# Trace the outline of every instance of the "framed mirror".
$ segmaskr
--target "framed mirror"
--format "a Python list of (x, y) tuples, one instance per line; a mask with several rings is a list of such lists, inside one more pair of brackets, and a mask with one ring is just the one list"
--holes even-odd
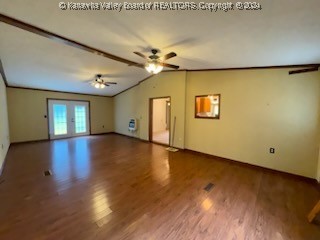
[(220, 117), (220, 103), (221, 99), (220, 94), (211, 94), (207, 95), (203, 95), (197, 96), (195, 98), (195, 118), (202, 118), (215, 119), (219, 119)]

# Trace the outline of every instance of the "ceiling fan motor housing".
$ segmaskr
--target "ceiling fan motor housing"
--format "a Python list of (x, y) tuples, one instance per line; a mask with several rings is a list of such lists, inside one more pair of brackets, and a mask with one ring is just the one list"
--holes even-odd
[(158, 50), (156, 49), (152, 49), (151, 51), (153, 55), (152, 55), (148, 57), (152, 60), (156, 60), (159, 59), (159, 56), (155, 54), (159, 53), (158, 52)]

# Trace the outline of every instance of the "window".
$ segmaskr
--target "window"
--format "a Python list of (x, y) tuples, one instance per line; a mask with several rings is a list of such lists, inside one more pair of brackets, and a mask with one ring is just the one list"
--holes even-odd
[(54, 134), (57, 135), (62, 135), (67, 133), (67, 106), (62, 104), (53, 104), (53, 110)]
[(83, 133), (87, 131), (86, 128), (86, 110), (85, 106), (75, 106), (74, 111), (75, 109), (75, 132), (78, 133)]
[(195, 118), (200, 118), (219, 119), (220, 117), (220, 94), (212, 94), (210, 95), (206, 95), (196, 96), (195, 99)]

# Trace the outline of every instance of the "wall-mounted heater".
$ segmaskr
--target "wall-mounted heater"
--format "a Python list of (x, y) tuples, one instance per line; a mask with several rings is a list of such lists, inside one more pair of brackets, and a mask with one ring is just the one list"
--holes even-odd
[(137, 120), (135, 118), (131, 118), (129, 121), (129, 125), (128, 130), (131, 132), (135, 132), (137, 129)]

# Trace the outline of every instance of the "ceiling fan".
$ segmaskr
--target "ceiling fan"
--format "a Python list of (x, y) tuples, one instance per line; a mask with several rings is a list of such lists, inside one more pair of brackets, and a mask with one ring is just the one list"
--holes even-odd
[(174, 57), (178, 55), (177, 54), (173, 52), (171, 52), (161, 57), (160, 57), (156, 54), (160, 51), (156, 49), (152, 49), (151, 52), (153, 54), (148, 57), (143, 54), (139, 52), (133, 52), (137, 55), (145, 59), (146, 61), (147, 62), (143, 65), (140, 65), (145, 68), (149, 73), (156, 74), (162, 71), (163, 67), (166, 67), (174, 69), (179, 69), (179, 66), (166, 63), (164, 63), (164, 61)]
[(90, 81), (90, 84), (94, 87), (100, 89), (98, 88), (102, 89), (106, 87), (104, 86), (110, 86), (112, 84), (118, 84), (115, 82), (109, 82), (102, 79), (103, 76), (108, 76), (106, 75), (98, 74), (96, 75), (94, 80)]
[(312, 72), (320, 70), (320, 65), (314, 65), (316, 66), (312, 66), (302, 69), (289, 71), (289, 75), (302, 73), (311, 72)]

